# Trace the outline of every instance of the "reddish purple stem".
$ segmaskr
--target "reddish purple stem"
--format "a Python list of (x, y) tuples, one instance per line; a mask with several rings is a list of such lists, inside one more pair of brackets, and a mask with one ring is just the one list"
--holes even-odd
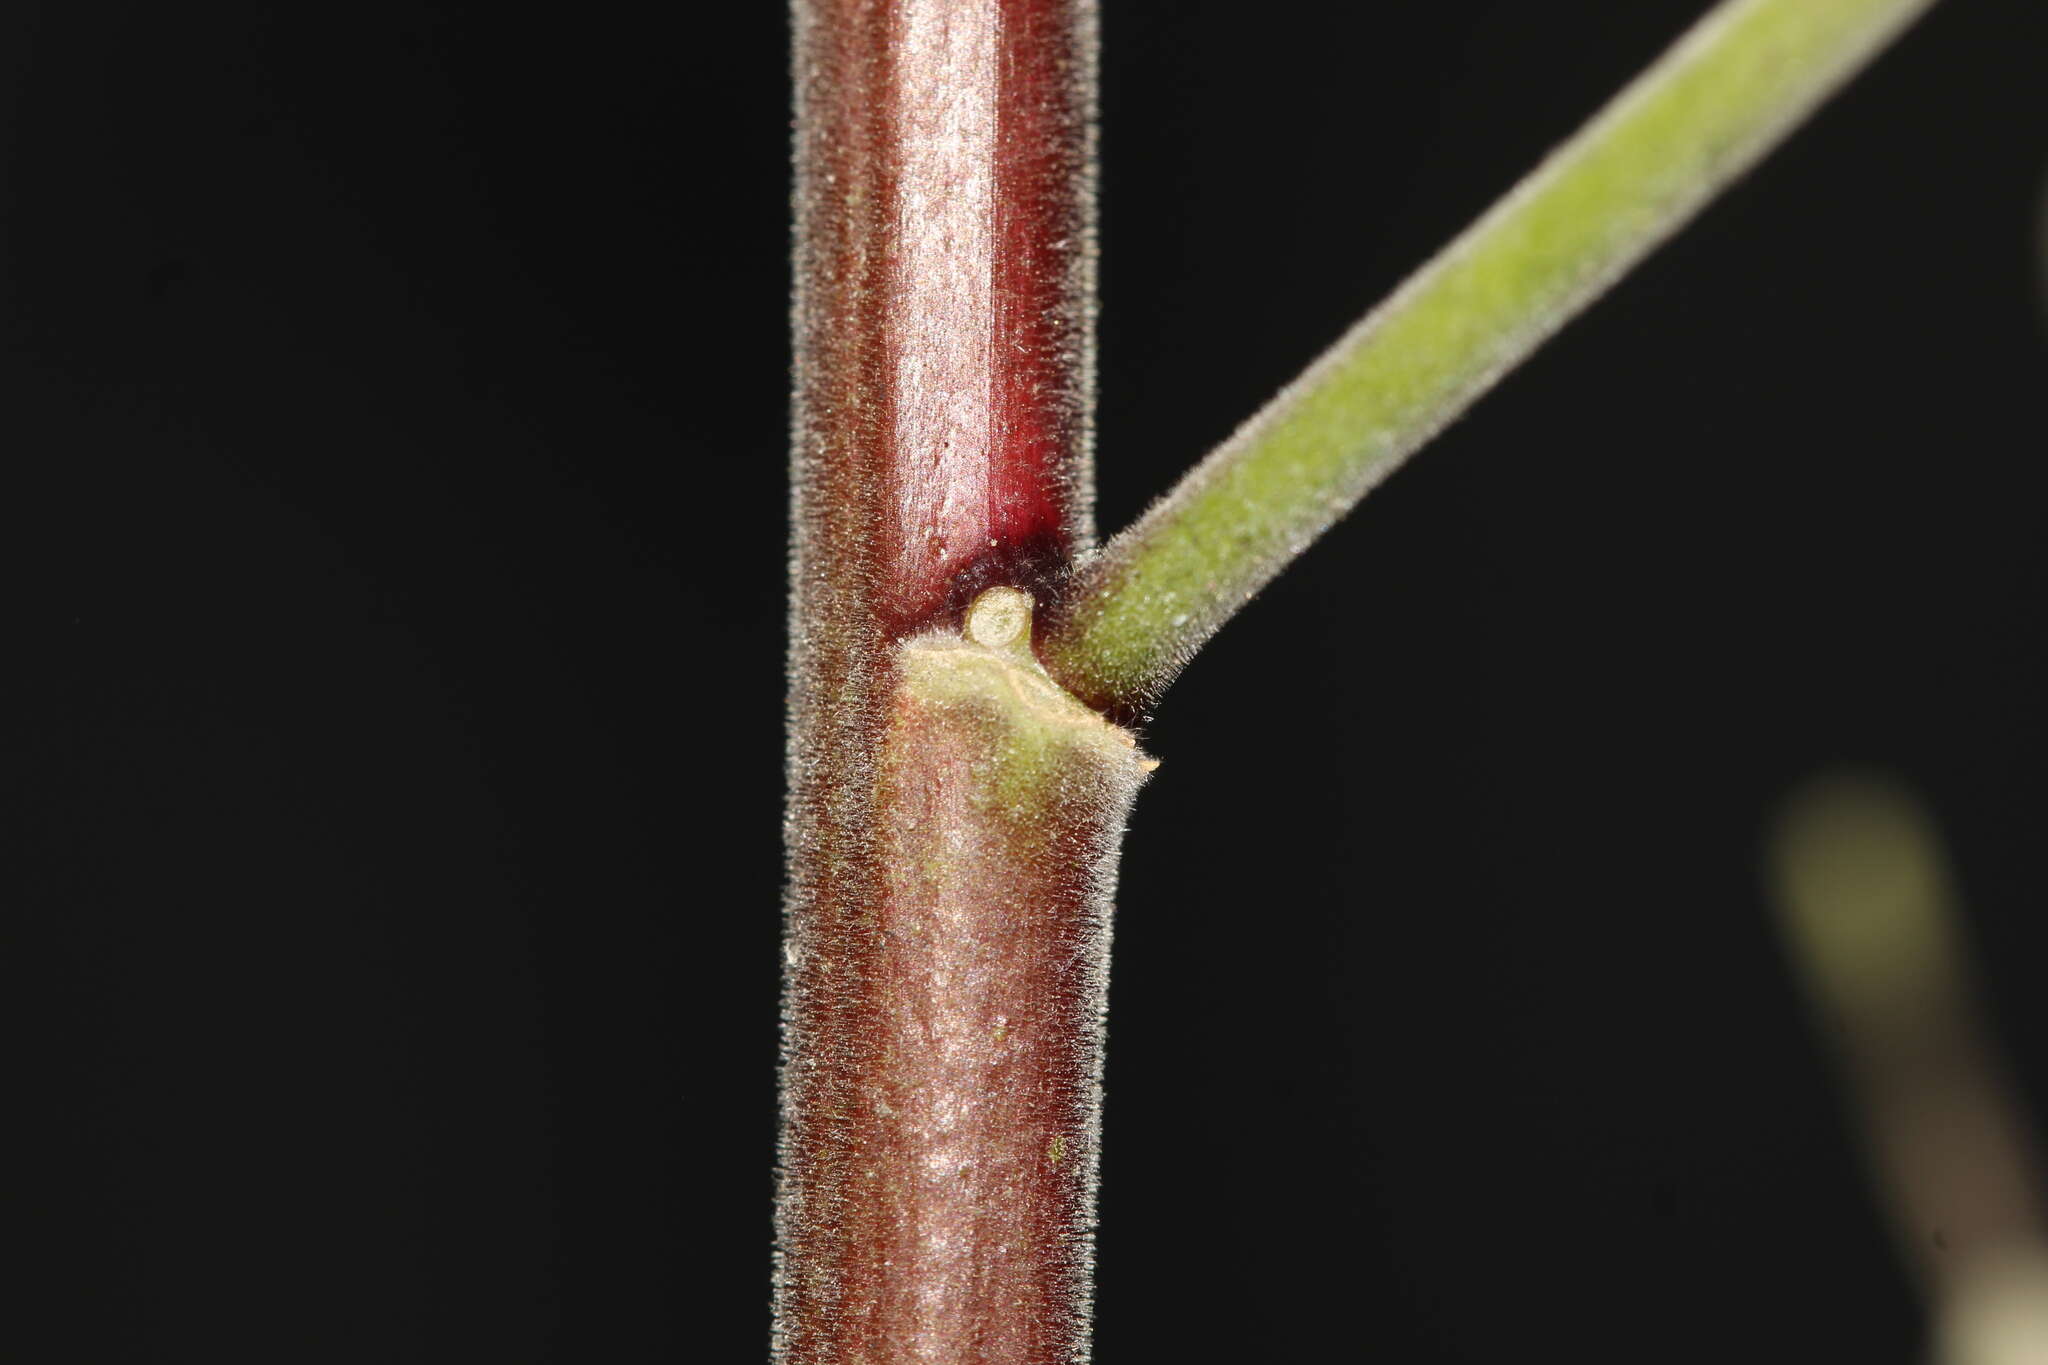
[(900, 643), (925, 631), (956, 629), (965, 603), (993, 584), (1045, 594), (1092, 536), (1088, 452), (1092, 401), (1094, 0), (796, 0), (797, 169), (795, 491), (790, 733), (789, 882), (776, 1348), (785, 1362), (1068, 1362), (1084, 1358), (1107, 872), (1128, 791), (1077, 770), (1068, 804), (1022, 820), (995, 810), (979, 783), (1001, 736), (901, 693)]

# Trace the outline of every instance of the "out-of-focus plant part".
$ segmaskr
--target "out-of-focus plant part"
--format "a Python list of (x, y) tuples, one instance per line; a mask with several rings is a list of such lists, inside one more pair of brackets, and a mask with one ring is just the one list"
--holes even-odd
[(1979, 1008), (1954, 881), (1934, 822), (1913, 792), (1881, 775), (1838, 773), (1813, 780), (1789, 797), (1773, 832), (1770, 853), (1773, 899), (1789, 954), (1859, 1115), (1866, 1159), (1904, 1255), (1930, 1298), (1941, 1365), (2004, 1365), (2048, 1361), (2048, 1232), (2040, 1209), (2041, 1169), (2035, 1141), (2006, 1081)]

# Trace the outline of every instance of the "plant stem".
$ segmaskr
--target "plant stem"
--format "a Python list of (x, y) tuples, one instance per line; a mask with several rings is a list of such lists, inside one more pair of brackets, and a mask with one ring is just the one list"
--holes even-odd
[(1200, 645), (1279, 571), (1395, 468), (1786, 135), (1933, 0), (1731, 0), (1713, 11), (1520, 185), (1346, 335), (1141, 518), (1090, 559), (1040, 642), (1051, 674), (1091, 705), (1128, 712), (1151, 701)]
[(796, 0), (794, 10), (797, 141), (793, 581), (781, 1164), (777, 1207), (776, 1358), (789, 1362), (979, 1361), (1034, 1365), (1085, 1358), (1110, 884), (1125, 809), (1144, 771), (1131, 739), (1062, 694), (1029, 654), (1031, 590), (1059, 580), (1089, 538), (1095, 31), (1093, 0)]

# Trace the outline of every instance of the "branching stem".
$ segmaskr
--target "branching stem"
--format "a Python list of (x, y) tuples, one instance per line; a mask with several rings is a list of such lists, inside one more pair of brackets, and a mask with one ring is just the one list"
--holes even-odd
[(788, 878), (774, 1352), (782, 1365), (1083, 1365), (1088, 1345), (1108, 953), (1117, 851), (1130, 801), (1154, 765), (1109, 715), (1149, 699), (1230, 613), (1396, 464), (1754, 159), (1930, 0), (1736, 0), (1723, 6), (1581, 134), (1104, 552), (1089, 551), (1096, 0), (793, 0), (797, 193)]

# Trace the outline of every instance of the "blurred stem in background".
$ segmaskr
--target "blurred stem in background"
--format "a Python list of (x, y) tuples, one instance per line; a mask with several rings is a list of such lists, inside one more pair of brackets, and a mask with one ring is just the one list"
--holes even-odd
[(1939, 1365), (2037, 1365), (2048, 1360), (2048, 1233), (2041, 1214), (2038, 1146), (2007, 1082), (1977, 999), (1959, 901), (1938, 831), (1924, 805), (1906, 787), (1880, 774), (1844, 772), (1813, 779), (1787, 799), (1772, 835), (1770, 872), (1779, 926), (1822, 1033), (1833, 1051), (1860, 1125), (1865, 1160), (1904, 1254), (1930, 1303)]

